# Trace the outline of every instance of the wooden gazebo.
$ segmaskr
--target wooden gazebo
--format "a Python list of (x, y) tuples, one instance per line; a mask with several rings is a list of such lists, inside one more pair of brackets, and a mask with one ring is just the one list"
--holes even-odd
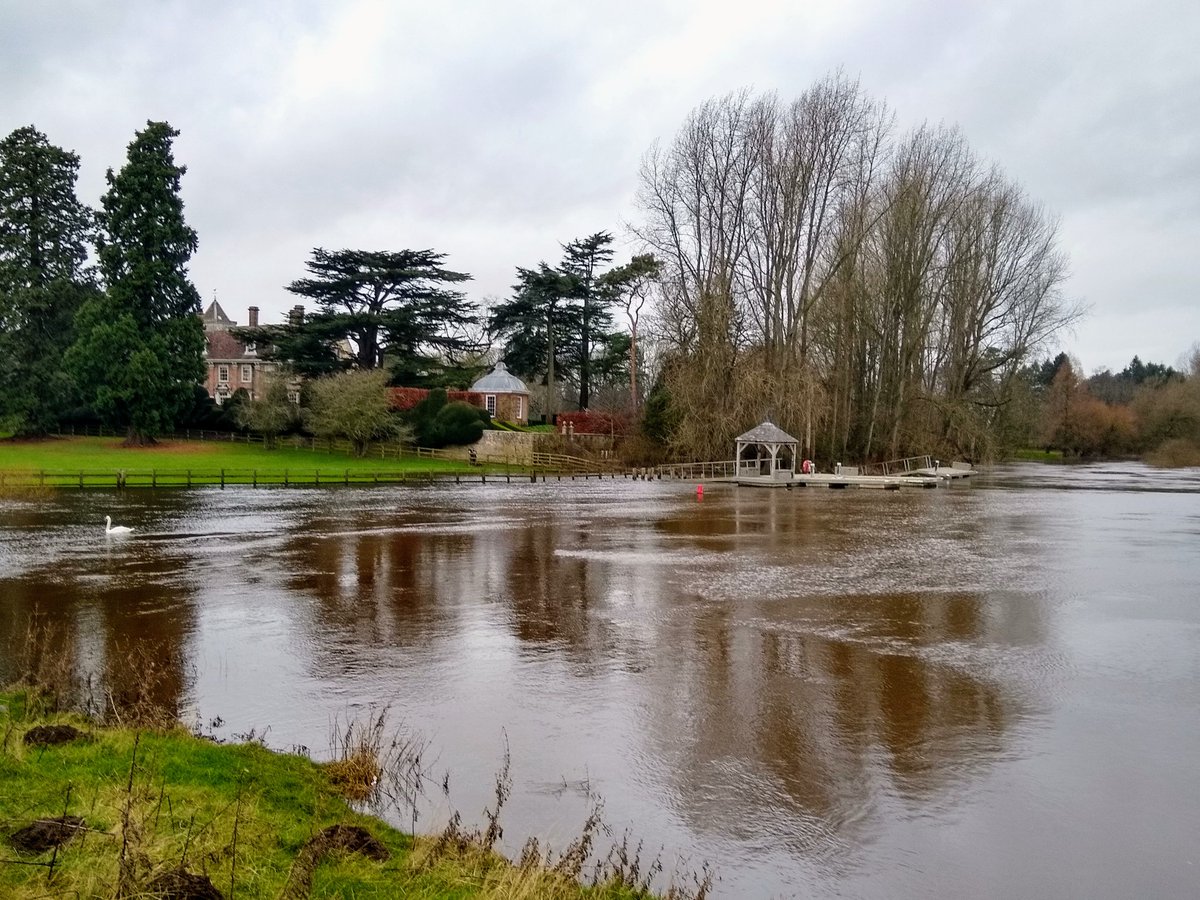
[(789, 477), (795, 472), (798, 441), (769, 420), (767, 420), (736, 438), (736, 452), (737, 472), (738, 476), (762, 476), (775, 477), (777, 472), (782, 477)]

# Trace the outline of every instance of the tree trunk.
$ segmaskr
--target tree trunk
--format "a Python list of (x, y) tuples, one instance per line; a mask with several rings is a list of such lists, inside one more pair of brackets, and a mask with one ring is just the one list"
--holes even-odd
[(547, 314), (547, 328), (548, 348), (547, 371), (547, 400), (546, 404), (547, 414), (549, 424), (553, 424), (556, 413), (555, 362), (554, 325), (553, 305), (551, 305)]
[(630, 355), (630, 370), (631, 404), (632, 410), (636, 414), (639, 405), (638, 401), (637, 382), (637, 329), (635, 323), (631, 330)]
[(122, 446), (132, 448), (156, 446), (157, 442), (152, 436), (142, 433), (132, 425), (128, 427), (126, 439), (123, 441)]

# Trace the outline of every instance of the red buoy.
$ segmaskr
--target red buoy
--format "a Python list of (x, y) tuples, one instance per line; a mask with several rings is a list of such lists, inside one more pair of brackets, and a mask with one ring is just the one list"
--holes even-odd
[(703, 495), (704, 489), (702, 484), (698, 484), (696, 489), (697, 499), (699, 501), (703, 500)]

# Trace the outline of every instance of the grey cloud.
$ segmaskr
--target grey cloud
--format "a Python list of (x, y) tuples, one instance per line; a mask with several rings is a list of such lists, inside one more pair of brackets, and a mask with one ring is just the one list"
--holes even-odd
[[(1075, 251), (1071, 292), (1092, 304), (1093, 315), (1067, 343), (1088, 367), (1123, 365), (1133, 353), (1169, 362), (1200, 336), (1191, 260), (1200, 218), (1200, 69), (1192, 44), (1200, 29), (1200, 7), (1183, 1), (1150, 6), (1022, 0), (981, 5), (946, 2), (769, 3), (615, 2), (604, 7), (546, 2), (415, 4), (298, 0), (266, 6), (229, 3), (34, 3), (0, 0), (0, 133), (31, 122), (83, 158), (80, 194), (94, 204), (104, 188), (103, 169), (121, 164), (128, 141), (147, 118), (165, 118), (181, 130), (176, 157), (190, 168), (183, 184), (189, 219), (201, 236), (192, 274), (206, 297), (215, 289), (233, 311), (253, 303), (278, 316), (293, 300), (281, 287), (299, 274), (311, 246), (434, 246), (476, 277), (468, 289), (475, 298), (508, 292), (514, 267), (557, 257), (559, 241), (634, 219), (637, 161), (655, 138), (669, 141), (693, 104), (743, 86), (793, 96), (838, 65), (896, 110), (902, 129), (924, 120), (959, 122), (969, 142), (1062, 216), (1064, 246)], [(1130, 294), (1136, 293), (1152, 314), (1129, 312)]]

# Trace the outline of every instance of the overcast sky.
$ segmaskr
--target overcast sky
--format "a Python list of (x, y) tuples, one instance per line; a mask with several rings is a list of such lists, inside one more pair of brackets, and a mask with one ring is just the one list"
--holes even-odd
[(30, 123), (82, 158), (79, 197), (98, 206), (107, 167), (120, 168), (133, 133), (152, 118), (179, 128), (175, 159), (189, 168), (183, 185), (187, 219), (200, 235), (191, 273), (206, 305), (215, 294), (229, 314), (243, 324), (250, 304), (275, 322), (294, 300), (282, 286), (300, 275), (312, 247), (377, 249), (432, 248), (448, 253), (447, 265), (475, 276), (466, 289), (475, 300), (507, 295), (515, 266), (558, 260), (560, 243), (602, 229), (618, 233), (624, 254), (634, 251), (622, 224), (638, 220), (633, 200), (640, 158), (654, 140), (670, 141), (687, 113), (704, 99), (746, 86), (792, 98), (837, 66), (894, 109), (903, 130), (927, 120), (959, 124), (970, 143), (1058, 215), (1072, 273), (1067, 292), (1090, 307), (1089, 316), (1062, 343), (1087, 369), (1122, 368), (1133, 355), (1175, 365), (1200, 335), (1200, 1), (1130, 3), (996, 0), (987, 3), (832, 0), (696, 0), (581, 2), (274, 0), (270, 3), (0, 0), (0, 135)]

